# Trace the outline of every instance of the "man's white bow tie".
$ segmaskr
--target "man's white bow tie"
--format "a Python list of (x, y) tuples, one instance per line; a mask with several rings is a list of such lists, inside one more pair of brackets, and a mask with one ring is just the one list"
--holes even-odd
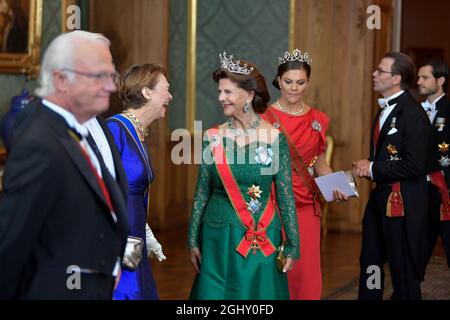
[(398, 99), (399, 98), (393, 98), (389, 99), (385, 98), (378, 98), (378, 103), (379, 105), (382, 109), (388, 106), (392, 106), (396, 104)]
[(378, 102), (379, 106), (383, 109), (384, 108), (388, 105), (387, 102), (388, 100), (384, 98), (378, 98)]
[(430, 104), (427, 99), (426, 101), (422, 102), (421, 104), (424, 109), (428, 111), (434, 111), (435, 109), (435, 104)]

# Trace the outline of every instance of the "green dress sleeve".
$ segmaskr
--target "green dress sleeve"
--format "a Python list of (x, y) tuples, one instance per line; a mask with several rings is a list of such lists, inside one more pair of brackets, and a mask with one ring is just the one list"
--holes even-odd
[(298, 259), (300, 255), (299, 250), (300, 243), (299, 240), (299, 232), (294, 195), (292, 187), (292, 178), (291, 159), (286, 137), (280, 132), (279, 147), (279, 169), (274, 178), (276, 198), (283, 224), (286, 236), (286, 243), (284, 246), (284, 251), (286, 255), (294, 259)]
[[(190, 219), (189, 223), (188, 236), (188, 247), (190, 248), (199, 247), (199, 243), (200, 227), (203, 213), (208, 202), (212, 194), (213, 188), (213, 178), (211, 172), (209, 168), (212, 165), (203, 160), (199, 170), (196, 189), (194, 196)], [(202, 147), (202, 156), (208, 149), (209, 141), (204, 139)]]

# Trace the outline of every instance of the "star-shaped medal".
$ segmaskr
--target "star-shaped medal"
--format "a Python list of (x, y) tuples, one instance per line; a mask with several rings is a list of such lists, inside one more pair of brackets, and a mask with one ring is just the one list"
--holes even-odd
[(390, 143), (387, 147), (387, 150), (389, 154), (393, 156), (397, 154), (399, 152), (396, 150), (396, 146), (391, 144)]
[(259, 186), (255, 186), (253, 183), (252, 186), (248, 188), (248, 190), (247, 194), (253, 199), (260, 198), (262, 191)]
[(440, 144), (438, 144), (439, 150), (439, 152), (443, 153), (447, 153), (449, 150), (449, 144), (448, 144), (444, 141)]

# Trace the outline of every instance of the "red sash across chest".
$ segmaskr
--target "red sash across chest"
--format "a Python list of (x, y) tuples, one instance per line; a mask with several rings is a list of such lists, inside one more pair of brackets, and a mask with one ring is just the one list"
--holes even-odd
[(219, 132), (217, 128), (208, 129), (208, 136), (211, 143), (211, 148), (214, 158), (216, 167), (229, 199), (240, 221), (246, 229), (246, 233), (238, 245), (236, 249), (242, 256), (246, 257), (252, 248), (254, 255), (259, 248), (264, 256), (268, 256), (275, 251), (275, 247), (267, 236), (266, 231), (272, 220), (275, 214), (275, 209), (272, 201), (269, 199), (258, 222), (256, 223), (251, 213), (248, 211), (246, 202), (234, 177), (226, 158), (226, 154)]

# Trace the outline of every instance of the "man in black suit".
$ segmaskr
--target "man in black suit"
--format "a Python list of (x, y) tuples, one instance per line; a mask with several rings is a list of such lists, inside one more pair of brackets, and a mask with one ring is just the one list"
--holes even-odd
[(115, 279), (119, 273), (127, 235), (127, 210), (123, 192), (106, 167), (101, 155), (97, 152), (87, 129), (81, 124), (108, 109), (110, 94), (116, 90), (116, 74), (109, 48), (109, 41), (104, 36), (83, 31), (75, 31), (58, 36), (51, 42), (43, 58), (40, 77), (40, 88), (36, 91), (43, 99), (36, 107), (30, 120), (20, 129), (24, 132), (16, 134), (6, 163), (4, 181), (4, 193), (0, 199), (0, 299), (111, 299)]
[(431, 133), (431, 127), (425, 112), (415, 101), (408, 91), (415, 78), (415, 67), (411, 57), (399, 52), (390, 52), (384, 56), (373, 74), (374, 90), (382, 94), (384, 98), (379, 100), (381, 108), (378, 112), (373, 124), (369, 160), (361, 160), (353, 162), (353, 174), (360, 177), (366, 177), (376, 182), (376, 187), (370, 194), (363, 218), (363, 230), (360, 260), (360, 269), (359, 299), (382, 299), (383, 295), (384, 277), (383, 266), (388, 261), (392, 281), (393, 291), (391, 299), (421, 299), (420, 281), (423, 280), (426, 263), (426, 252), (427, 192), (426, 171)]
[[(83, 123), (83, 125), (88, 129), (90, 134), (89, 141), (94, 151), (100, 154), (106, 166), (110, 173), (116, 180), (119, 185), (125, 199), (127, 199), (128, 189), (128, 184), (126, 175), (122, 163), (120, 155), (115, 144), (112, 136), (102, 116), (98, 115)], [(42, 103), (42, 98), (34, 98), (19, 112), (14, 120), (9, 136), (11, 147), (14, 145), (14, 141), (21, 135), (28, 124), (33, 118), (36, 111)]]
[(419, 70), (417, 83), (420, 94), (427, 98), (421, 105), (427, 113), (433, 128), (432, 149), (429, 159), (428, 179), (429, 183), (429, 204), (430, 234), (429, 255), (431, 256), (436, 243), (438, 236), (440, 236), (447, 256), (447, 263), (450, 269), (450, 202), (448, 186), (450, 185), (450, 156), (449, 152), (450, 136), (450, 129), (448, 123), (450, 119), (450, 101), (446, 95), (448, 88), (449, 67), (444, 61), (438, 60), (429, 60)]

